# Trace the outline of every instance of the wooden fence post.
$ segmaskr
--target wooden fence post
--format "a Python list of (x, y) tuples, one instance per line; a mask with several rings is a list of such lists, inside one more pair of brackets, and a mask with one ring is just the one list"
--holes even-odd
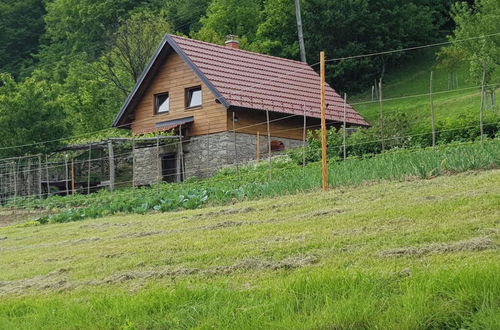
[(268, 149), (269, 167), (269, 180), (271, 180), (272, 172), (272, 165), (271, 146), (271, 142), (270, 127), (269, 112), (266, 108), (267, 131)]
[(346, 150), (346, 142), (347, 138), (346, 123), (346, 111), (347, 95), (348, 94), (344, 93), (344, 97), (343, 114), (343, 156), (344, 162), (346, 159), (346, 155), (347, 157)]
[(45, 155), (45, 167), (46, 177), (47, 193), (47, 197), (50, 196), (50, 179), (49, 172), (48, 159), (48, 155)]
[(132, 186), (135, 187), (135, 176), (136, 166), (135, 149), (135, 137), (132, 137), (132, 160), (133, 164), (132, 169)]
[(261, 132), (257, 131), (256, 140), (256, 162), (258, 163), (260, 160), (260, 133)]
[(91, 186), (90, 188), (91, 182), (91, 164), (92, 160), (91, 158), (91, 154), (92, 148), (91, 150), (92, 144), (89, 144), (89, 148), (88, 163), (87, 183), (87, 194), (90, 194)]
[(69, 155), (65, 154), (65, 181), (66, 195), (69, 195), (69, 181), (68, 164), (68, 156)]
[(306, 143), (307, 131), (307, 127), (306, 106), (304, 102), (303, 109), (303, 137), (302, 135), (303, 140), (302, 143), (303, 151), (302, 167), (305, 168), (306, 162)]
[(435, 119), (434, 105), (433, 102), (433, 71), (431, 71), (430, 76), (430, 94), (429, 92), (430, 98), (431, 115), (432, 125), (432, 146), (435, 147), (436, 141)]
[(484, 135), (483, 117), (485, 98), (485, 88), (486, 70), (486, 66), (483, 62), (483, 67), (482, 65), (483, 71), (482, 80), (481, 95), (481, 99), (480, 118), (480, 137), (481, 143), (483, 143)]
[(380, 123), (380, 133), (381, 139), (382, 151), (385, 151), (385, 145), (384, 126), (383, 106), (383, 99), (382, 82), (382, 78), (380, 78), (379, 85), (379, 107), (380, 115), (379, 113), (380, 119), (379, 117)]
[(27, 173), (26, 177), (27, 179), (27, 196), (31, 196), (32, 177), (31, 172), (31, 158), (28, 158)]
[(111, 140), (108, 140), (109, 168), (109, 189), (111, 192), (114, 191), (115, 179), (115, 173), (114, 154), (113, 145)]
[(72, 158), (71, 161), (71, 194), (74, 195), (75, 193), (75, 179), (74, 162), (74, 158)]
[(235, 159), (234, 159), (236, 167), (238, 178), (239, 176), (239, 170), (237, 146), (236, 140), (235, 117), (235, 113), (233, 110), (232, 115), (232, 119), (233, 137), (234, 149), (235, 155)]
[(41, 156), (39, 153), (38, 158), (38, 189), (39, 197), (41, 200), (42, 196), (42, 165)]

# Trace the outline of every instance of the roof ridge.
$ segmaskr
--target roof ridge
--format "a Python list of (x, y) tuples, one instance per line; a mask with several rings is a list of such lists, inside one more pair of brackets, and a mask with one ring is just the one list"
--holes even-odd
[(173, 34), (169, 34), (173, 39), (177, 38), (197, 43), (218, 47), (224, 49), (228, 51), (237, 52), (241, 52), (264, 57), (268, 57), (268, 58), (281, 60), (290, 62), (311, 67), (308, 63), (276, 56), (274, 56), (257, 52), (241, 49), (237, 48), (233, 48), (222, 45), (220, 45), (213, 43), (182, 36), (175, 35)]

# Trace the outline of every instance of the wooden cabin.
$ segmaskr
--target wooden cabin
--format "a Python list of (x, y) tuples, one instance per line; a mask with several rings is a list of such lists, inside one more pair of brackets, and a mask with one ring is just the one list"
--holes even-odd
[[(207, 176), (223, 165), (241, 163), (255, 158), (258, 148), (264, 153), (268, 150), (268, 122), (272, 145), (279, 146), (279, 151), (302, 145), (304, 121), (309, 129), (318, 129), (320, 122), (320, 79), (318, 74), (305, 63), (241, 50), (238, 42), (232, 38), (223, 46), (172, 35), (166, 35), (116, 117), (112, 126), (131, 130), (135, 135), (167, 131), (172, 131), (180, 137), (178, 143), (153, 150), (137, 150), (137, 156), (142, 167), (137, 170), (140, 184), (152, 184), (157, 176), (149, 176), (147, 172), (166, 173), (170, 178), (161, 177), (165, 181), (170, 181), (173, 176), (178, 180), (193, 176)], [(328, 125), (338, 125), (344, 121), (344, 100), (328, 85), (326, 91)], [(368, 126), (367, 122), (348, 104), (345, 108), (345, 119), (348, 126)]]

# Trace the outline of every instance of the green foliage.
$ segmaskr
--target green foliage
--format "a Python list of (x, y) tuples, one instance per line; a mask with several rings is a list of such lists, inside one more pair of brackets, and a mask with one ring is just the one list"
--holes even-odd
[(96, 70), (107, 82), (112, 84), (126, 97), (132, 89), (144, 70), (154, 52), (157, 48), (165, 34), (170, 31), (170, 24), (166, 21), (164, 12), (151, 12), (143, 9), (134, 13), (120, 25), (116, 32), (113, 33), (109, 41), (110, 45), (109, 49), (101, 58)]
[[(346, 137), (346, 148), (347, 156), (363, 157), (370, 155), (381, 153), (384, 146), (385, 150), (418, 147), (427, 147), (432, 146), (432, 129), (430, 123), (421, 122), (413, 123), (408, 120), (404, 113), (384, 117), (383, 135), (378, 121), (371, 128), (358, 128), (352, 133), (348, 133)], [(459, 142), (476, 141), (480, 136), (480, 129), (477, 117), (473, 114), (444, 118), (436, 122), (436, 143), (442, 145), (453, 142)], [(334, 158), (343, 158), (343, 129), (332, 128), (327, 132), (328, 156)], [(319, 161), (321, 156), (320, 130), (308, 135), (306, 151), (306, 162)], [(497, 115), (489, 113), (484, 120), (484, 136), (491, 138), (495, 138), (500, 130), (500, 121)], [(288, 152), (291, 158), (298, 164), (303, 164), (303, 150), (299, 148)]]
[(200, 30), (192, 35), (195, 37), (205, 41), (219, 44), (223, 44), (227, 35), (232, 34), (239, 36), (242, 48), (247, 48), (249, 43), (255, 42), (255, 34), (260, 20), (261, 0), (212, 0), (207, 10), (207, 15), (200, 20), (202, 26)]
[(9, 0), (0, 0), (0, 72), (10, 73), (15, 77), (27, 74), (28, 69), (33, 65), (31, 56), (37, 49), (39, 39), (44, 30), (43, 17), (45, 11), (41, 0), (19, 0), (15, 1)]
[[(39, 80), (35, 77), (28, 78), (23, 83), (16, 83), (12, 77), (6, 74), (0, 74), (0, 153), (2, 157), (27, 154), (47, 151), (61, 144), (60, 139), (68, 133), (64, 123), (66, 118), (61, 102), (56, 102), (57, 87), (49, 84), (46, 80)], [(35, 144), (42, 141), (53, 141), (45, 144)], [(19, 146), (14, 148), (10, 146)]]
[(452, 16), (456, 24), (451, 41), (457, 41), (450, 48), (456, 49), (453, 52), (462, 52), (469, 62), (470, 76), (474, 84), (479, 85), (482, 83), (483, 69), (483, 64), (486, 69), (486, 75), (485, 80), (487, 85), (492, 83), (495, 85), (487, 87), (492, 93), (499, 83), (492, 78), (498, 75), (500, 52), (500, 36), (496, 35), (478, 39), (477, 37), (498, 33), (500, 30), (500, 7), (497, 0), (476, 0), (473, 6), (465, 2), (459, 2), (453, 7)]
[[(96, 59), (101, 52), (105, 49), (105, 43), (108, 33), (115, 27), (117, 20), (126, 16), (138, 3), (132, 0), (106, 0), (102, 1), (84, 0), (57, 0), (46, 2), (47, 13), (45, 18), (46, 33), (44, 37), (46, 41), (42, 55), (42, 59), (50, 63), (55, 61), (63, 55), (69, 55), (82, 52), (87, 54), (90, 59)], [(56, 49), (51, 49), (52, 45), (57, 46)], [(58, 46), (62, 44), (62, 48)]]

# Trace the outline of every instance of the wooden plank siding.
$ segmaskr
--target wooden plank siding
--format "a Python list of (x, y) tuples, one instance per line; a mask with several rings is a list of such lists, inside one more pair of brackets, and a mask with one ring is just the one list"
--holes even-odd
[[(272, 137), (278, 137), (301, 140), (303, 136), (303, 116), (298, 116), (280, 120), (276, 120), (290, 115), (288, 114), (269, 112), (270, 118), (270, 132)], [(261, 110), (241, 109), (235, 110), (235, 115), (238, 119), (238, 120), (235, 126), (237, 132), (242, 133), (252, 134), (256, 135), (258, 130), (262, 136), (267, 134), (266, 112)], [(307, 118), (307, 126), (320, 125), (320, 120), (316, 118)], [(232, 112), (228, 110), (228, 130), (232, 130)], [(312, 128), (317, 130), (320, 126)]]
[[(194, 116), (194, 121), (188, 135), (194, 136), (220, 132), (227, 130), (227, 111), (224, 106), (216, 102), (213, 94), (200, 80), (179, 55), (172, 53), (160, 67), (151, 82), (133, 111), (134, 117), (131, 127), (133, 134), (141, 134), (154, 132), (158, 130), (155, 125), (157, 123), (192, 116)], [(202, 86), (202, 106), (194, 109), (185, 109), (185, 89), (196, 86)], [(159, 114), (155, 114), (154, 104), (155, 102), (155, 94), (169, 92), (170, 109), (169, 113)]]

